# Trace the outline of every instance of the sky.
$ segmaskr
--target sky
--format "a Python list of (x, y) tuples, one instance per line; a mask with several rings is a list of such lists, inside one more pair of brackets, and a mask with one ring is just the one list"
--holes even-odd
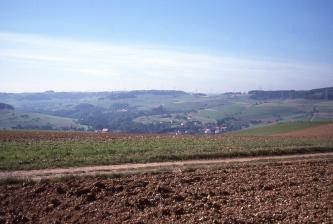
[(146, 89), (174, 89), (195, 92), (217, 93), (231, 91), (247, 91), (255, 89), (273, 90), (282, 89), (308, 89), (333, 86), (333, 1), (328, 0), (165, 0), (43, 0), (0, 0), (0, 92), (36, 92), (49, 90), (62, 91), (104, 91)]

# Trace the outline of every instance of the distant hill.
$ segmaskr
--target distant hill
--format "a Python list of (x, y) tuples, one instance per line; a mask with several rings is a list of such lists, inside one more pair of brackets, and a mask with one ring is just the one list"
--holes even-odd
[(252, 99), (260, 100), (271, 99), (316, 99), (329, 100), (333, 100), (333, 87), (327, 87), (329, 88), (324, 88), (309, 90), (295, 91), (297, 90), (287, 90), (269, 91), (257, 90), (249, 91), (250, 97)]
[[(333, 87), (306, 91), (251, 91), (249, 95), (238, 92), (232, 92), (220, 94), (187, 93), (182, 91), (168, 90), (148, 90), (85, 92), (59, 92), (49, 91), (37, 93), (0, 93), (0, 102), (4, 103), (2, 107), (7, 109), (0, 110), (0, 128), (48, 129), (73, 130), (87, 129), (93, 131), (106, 128), (113, 132), (160, 133), (175, 133), (179, 134), (202, 133), (208, 130), (212, 133), (219, 133), (223, 131), (233, 131), (251, 127), (262, 126), (279, 122), (298, 121), (333, 121), (333, 103), (332, 96)], [(9, 109), (15, 107), (14, 111)]]
[(82, 131), (87, 129), (88, 127), (80, 124), (74, 119), (56, 116), (47, 115), (45, 114), (33, 113), (21, 112), (13, 110), (0, 110), (0, 129), (27, 129), (50, 130), (71, 130)]
[(34, 93), (0, 93), (0, 98), (9, 99), (11, 98), (17, 100), (43, 101), (47, 100), (51, 100), (58, 99), (56, 100), (74, 99), (79, 100), (83, 98), (92, 97), (103, 97), (111, 99), (118, 99), (135, 98), (142, 95), (170, 96), (177, 96), (188, 95), (190, 94), (183, 91), (173, 90), (134, 90), (132, 91), (123, 91), (101, 92), (59, 92), (49, 91)]
[(0, 102), (0, 110), (14, 110), (14, 107), (13, 106), (9, 104), (3, 103)]

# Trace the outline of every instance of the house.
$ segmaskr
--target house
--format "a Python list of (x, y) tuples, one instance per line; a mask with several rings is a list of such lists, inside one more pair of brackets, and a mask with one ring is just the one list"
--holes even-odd
[(211, 134), (211, 130), (209, 128), (205, 128), (204, 131), (205, 134)]
[(223, 132), (227, 131), (227, 127), (225, 126), (221, 126), (220, 130)]
[(106, 128), (104, 128), (100, 131), (103, 133), (107, 133), (109, 130)]

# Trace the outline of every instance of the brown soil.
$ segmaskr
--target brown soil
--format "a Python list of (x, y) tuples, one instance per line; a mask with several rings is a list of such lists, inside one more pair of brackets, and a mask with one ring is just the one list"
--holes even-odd
[(297, 131), (280, 134), (274, 135), (277, 136), (281, 136), (300, 137), (333, 137), (333, 123), (325, 125), (322, 125), (317, 127), (309, 128)]
[(327, 159), (317, 160), (267, 163), (259, 163), (225, 164), (219, 167), (207, 169), (198, 169), (194, 171), (176, 171), (168, 173), (154, 174), (142, 174), (106, 179), (90, 178), (32, 184), (0, 185), (0, 223), (333, 223), (333, 159)]

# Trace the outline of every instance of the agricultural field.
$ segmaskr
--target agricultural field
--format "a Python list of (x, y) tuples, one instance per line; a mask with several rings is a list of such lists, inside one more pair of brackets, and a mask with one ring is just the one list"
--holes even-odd
[[(259, 223), (331, 223), (333, 219), (332, 189), (333, 149), (333, 137), (328, 135), (310, 136), (248, 136), (226, 135), (194, 135), (120, 134), (85, 132), (41, 131), (0, 131), (0, 223), (184, 223), (240, 223), (244, 222)], [(92, 168), (91, 172), (76, 173), (71, 171), (93, 165), (106, 165), (130, 163), (148, 163), (155, 162), (156, 167), (148, 168), (125, 165), (122, 170), (109, 170), (105, 168), (98, 172)], [(194, 163), (193, 159), (212, 159), (236, 157), (251, 157), (255, 160), (212, 163)], [(171, 165), (163, 168), (161, 161), (183, 161), (190, 160), (188, 165)], [(304, 125), (298, 124), (302, 131), (328, 125)], [(19, 172), (32, 172), (32, 176), (14, 176)], [(64, 172), (58, 179), (53, 167)], [(291, 131), (286, 127), (279, 127), (285, 131)], [(291, 155), (283, 157), (278, 155)]]
[[(252, 128), (245, 130), (235, 132), (231, 133), (231, 134), (239, 136), (263, 136), (280, 135), (284, 135), (288, 136), (293, 132), (316, 127), (320, 128), (329, 124), (332, 124), (332, 122), (326, 121), (308, 122), (301, 121), (297, 122), (291, 122), (281, 123), (254, 128)], [(327, 130), (326, 135), (332, 134), (330, 135), (333, 136), (333, 128), (329, 128), (329, 130)], [(324, 135), (321, 132), (317, 134), (320, 135)], [(312, 135), (314, 136), (316, 135), (315, 131)]]
[(273, 155), (320, 152), (328, 152), (333, 151), (333, 138), (329, 137), (312, 137), (260, 136), (188, 135), (175, 136), (175, 135), (151, 135), (96, 133), (86, 132), (58, 132), (16, 131), (0, 131), (0, 170), (37, 169), (60, 167), (85, 166), (90, 165), (106, 165), (126, 163), (140, 163), (197, 159), (207, 159), (244, 156)]
[(92, 177), (72, 177), (37, 182), (21, 181), (16, 182), (8, 180), (0, 186), (0, 223), (7, 223), (333, 223), (333, 188), (333, 161), (332, 157), (309, 160), (226, 164), (214, 167), (181, 169), (165, 172)]
[(282, 136), (299, 137), (313, 137), (317, 136), (326, 137), (333, 137), (333, 123), (329, 123), (327, 124), (303, 129), (291, 132), (276, 134), (276, 136)]

